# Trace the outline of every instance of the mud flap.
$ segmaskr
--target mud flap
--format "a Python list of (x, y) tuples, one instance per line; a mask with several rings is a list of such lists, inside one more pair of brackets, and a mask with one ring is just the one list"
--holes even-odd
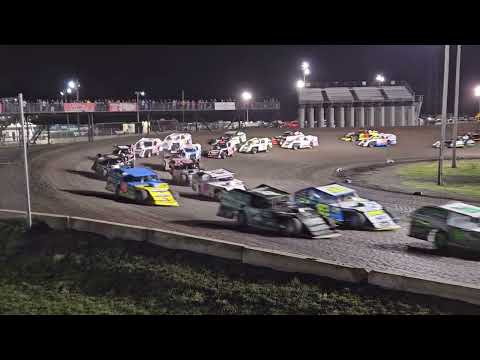
[(333, 230), (331, 225), (325, 221), (323, 217), (315, 215), (311, 213), (298, 213), (297, 217), (303, 225), (307, 234), (314, 238), (327, 238), (334, 237), (340, 235), (334, 230)]

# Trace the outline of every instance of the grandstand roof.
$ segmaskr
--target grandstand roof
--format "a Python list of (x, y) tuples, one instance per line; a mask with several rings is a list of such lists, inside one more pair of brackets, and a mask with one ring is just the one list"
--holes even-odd
[(342, 103), (365, 102), (381, 102), (404, 101), (415, 101), (415, 95), (408, 84), (403, 82), (397, 85), (380, 86), (370, 83), (349, 82), (345, 83), (336, 82), (325, 84), (329, 86), (324, 86), (303, 88), (299, 93), (299, 99), (300, 103)]

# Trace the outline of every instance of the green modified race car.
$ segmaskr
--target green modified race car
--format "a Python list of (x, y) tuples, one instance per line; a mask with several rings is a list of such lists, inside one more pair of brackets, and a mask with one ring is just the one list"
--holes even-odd
[(293, 195), (295, 203), (299, 206), (306, 206), (316, 210), (318, 214), (333, 221), (340, 226), (357, 229), (382, 230), (395, 230), (400, 228), (393, 216), (378, 203), (376, 202), (359, 197), (355, 190), (335, 183), (317, 187), (309, 187), (298, 191)]
[(427, 206), (417, 209), (411, 216), (411, 222), (409, 236), (433, 243), (435, 247), (439, 249), (446, 248), (458, 248), (476, 252), (480, 252), (480, 207), (475, 206), (459, 202), (455, 202), (440, 206)]

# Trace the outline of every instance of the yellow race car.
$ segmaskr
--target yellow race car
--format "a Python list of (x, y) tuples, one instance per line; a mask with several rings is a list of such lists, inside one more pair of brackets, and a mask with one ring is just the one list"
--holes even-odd
[(116, 200), (122, 197), (140, 203), (153, 205), (172, 206), (179, 206), (175, 194), (169, 189), (169, 184), (159, 179), (154, 171), (150, 169), (141, 167), (129, 168), (112, 169), (108, 175), (107, 180), (106, 189), (115, 193)]
[(352, 132), (345, 134), (342, 138), (341, 136), (340, 140), (348, 142), (354, 142), (366, 140), (371, 139), (379, 138), (380, 136), (379, 132), (375, 130), (361, 130), (357, 132)]

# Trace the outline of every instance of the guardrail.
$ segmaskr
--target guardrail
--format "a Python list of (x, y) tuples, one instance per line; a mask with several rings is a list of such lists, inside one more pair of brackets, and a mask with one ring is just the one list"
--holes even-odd
[[(366, 283), (388, 289), (436, 296), (453, 300), (457, 300), (476, 305), (480, 305), (480, 286), (407, 275), (393, 272), (376, 271), (357, 268), (331, 261), (284, 252), (243, 245), (237, 243), (166, 230), (136, 226), (85, 218), (33, 212), (32, 217), (35, 222), (43, 222), (53, 229), (62, 231), (69, 230), (88, 232), (104, 236), (110, 239), (118, 239), (136, 241), (145, 241), (166, 248), (176, 250), (184, 250), (239, 261), (246, 264), (264, 267), (286, 272), (303, 273), (354, 283)], [(0, 209), (0, 213), (10, 215), (25, 216), (25, 211)]]

